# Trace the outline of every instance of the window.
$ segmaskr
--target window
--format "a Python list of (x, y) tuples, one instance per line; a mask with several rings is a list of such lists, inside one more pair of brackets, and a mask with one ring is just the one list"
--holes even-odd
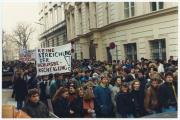
[(49, 47), (49, 40), (46, 40), (46, 47)]
[(156, 11), (164, 8), (164, 3), (162, 2), (152, 2), (150, 3), (151, 9), (151, 11)]
[(53, 23), (57, 24), (58, 22), (58, 7), (56, 5), (54, 8), (54, 19), (55, 17), (54, 21), (56, 21)]
[(75, 20), (74, 13), (72, 13), (72, 35), (76, 36), (75, 35)]
[(164, 59), (165, 61), (166, 57), (166, 46), (165, 39), (159, 39), (155, 40), (148, 42), (150, 43), (151, 59)]
[(58, 47), (59, 45), (59, 38), (58, 36), (56, 40), (58, 40), (56, 42)]
[(125, 2), (124, 5), (124, 10), (125, 18), (126, 18), (134, 16), (134, 2)]
[(94, 11), (95, 9), (94, 13), (95, 23), (95, 27), (97, 27), (97, 21), (96, 8), (96, 2), (94, 2)]
[(82, 34), (82, 26), (83, 28), (82, 23), (82, 14), (81, 9), (80, 7), (78, 11), (79, 13), (79, 28), (80, 32), (79, 30), (80, 34)]
[(47, 47), (45, 46), (46, 44), (44, 41), (43, 44), (43, 48)]
[(54, 39), (52, 39), (52, 47), (56, 46), (54, 44)]
[(106, 4), (106, 9), (105, 7), (106, 11), (106, 15), (107, 25), (109, 22), (109, 5), (107, 1)]
[(89, 30), (90, 28), (90, 16), (89, 7), (89, 3), (86, 3), (86, 7), (87, 17), (87, 23)]
[(50, 26), (51, 28), (54, 24), (53, 17), (53, 10), (51, 8), (50, 13)]
[(125, 44), (124, 46), (125, 50), (125, 54), (126, 56), (125, 55), (126, 59), (133, 60), (137, 60), (137, 52), (136, 43), (129, 43), (131, 44)]
[(45, 30), (49, 29), (48, 28), (48, 14), (46, 12), (45, 17)]
[(68, 37), (71, 38), (71, 27), (70, 29), (71, 26), (70, 19), (69, 15), (67, 18), (67, 25), (68, 33)]

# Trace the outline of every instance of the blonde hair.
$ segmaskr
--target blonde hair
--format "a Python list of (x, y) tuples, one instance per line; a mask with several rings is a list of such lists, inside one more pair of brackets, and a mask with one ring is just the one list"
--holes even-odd
[(136, 79), (132, 81), (131, 86), (132, 91), (134, 88), (134, 86), (135, 82), (139, 82), (139, 84), (141, 84), (139, 80)]

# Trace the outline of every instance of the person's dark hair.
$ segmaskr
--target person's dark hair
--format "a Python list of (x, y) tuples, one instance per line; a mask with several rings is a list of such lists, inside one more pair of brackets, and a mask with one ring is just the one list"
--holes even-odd
[(121, 92), (122, 91), (122, 87), (128, 88), (128, 93), (129, 91), (129, 84), (125, 82), (123, 83), (122, 84), (120, 88)]
[(59, 73), (55, 73), (54, 76), (55, 79), (57, 79), (59, 75)]
[(115, 79), (116, 82), (119, 77), (122, 81), (123, 80), (123, 76), (117, 76)]
[(38, 89), (36, 88), (28, 90), (28, 97), (32, 97), (31, 96), (36, 94), (40, 94)]
[(62, 94), (69, 91), (68, 88), (62, 87), (60, 87), (56, 92), (52, 100), (54, 102), (55, 101), (62, 96)]
[(52, 73), (48, 75), (48, 79), (53, 79), (53, 74)]
[(145, 70), (139, 69), (138, 73), (142, 73), (144, 76), (144, 71)]
[(173, 73), (169, 71), (166, 73), (165, 72), (165, 77), (170, 76), (174, 77), (173, 76)]

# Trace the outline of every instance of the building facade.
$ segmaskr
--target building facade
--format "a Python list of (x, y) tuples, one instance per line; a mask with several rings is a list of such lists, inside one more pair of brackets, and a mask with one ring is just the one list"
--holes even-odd
[(39, 4), (40, 8), (39, 17), (40, 15), (39, 23), (38, 23), (41, 27), (40, 36), (39, 41), (40, 39), (41, 48), (50, 47), (59, 46), (65, 44), (67, 39), (66, 28), (66, 24), (64, 12), (64, 4), (60, 2), (44, 2)]
[[(111, 2), (71, 2), (65, 4), (65, 14), (67, 26), (67, 37), (68, 41), (73, 41), (72, 43), (74, 51), (73, 58), (78, 59), (89, 59), (96, 58), (96, 60), (105, 61), (110, 60), (123, 60), (127, 59), (134, 60), (139, 59), (142, 57), (149, 59), (168, 59), (170, 55), (177, 58), (178, 54), (178, 3), (174, 2)], [(110, 46), (111, 42), (115, 44), (115, 48), (110, 50)]]

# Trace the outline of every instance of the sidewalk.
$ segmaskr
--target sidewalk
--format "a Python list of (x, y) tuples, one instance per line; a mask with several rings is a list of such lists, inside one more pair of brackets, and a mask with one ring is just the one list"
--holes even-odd
[(16, 107), (16, 102), (14, 98), (11, 98), (12, 92), (14, 90), (10, 89), (2, 89), (2, 104), (6, 105), (4, 104), (13, 105)]

